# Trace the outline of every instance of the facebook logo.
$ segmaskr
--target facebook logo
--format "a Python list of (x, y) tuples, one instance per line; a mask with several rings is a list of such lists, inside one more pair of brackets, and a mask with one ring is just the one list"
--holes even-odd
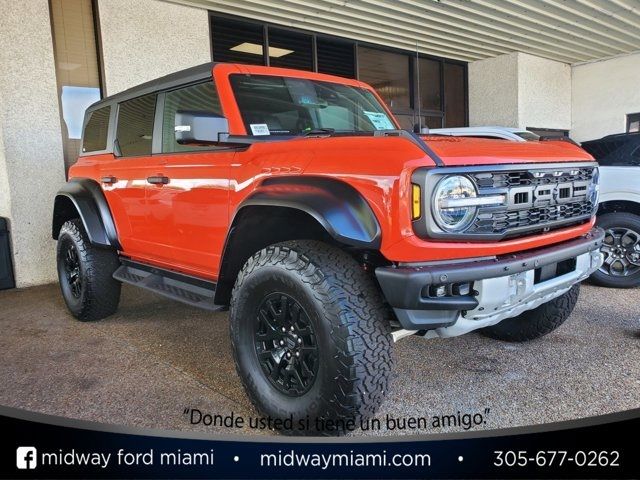
[(35, 447), (18, 447), (16, 457), (16, 465), (18, 469), (35, 469), (37, 465), (37, 451)]

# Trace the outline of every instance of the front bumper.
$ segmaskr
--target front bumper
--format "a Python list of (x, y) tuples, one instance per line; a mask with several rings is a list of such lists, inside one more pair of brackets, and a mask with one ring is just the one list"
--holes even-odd
[[(455, 336), (496, 323), (534, 308), (563, 294), (575, 284), (583, 280), (602, 265), (602, 255), (599, 250), (604, 237), (604, 230), (594, 227), (590, 232), (580, 238), (543, 248), (512, 255), (480, 260), (377, 268), (376, 275), (386, 299), (393, 308), (403, 329), (413, 331), (435, 331), (438, 336)], [(430, 286), (447, 286), (448, 295), (441, 297), (432, 296)], [(461, 284), (471, 284), (471, 293), (464, 295), (450, 294)]]

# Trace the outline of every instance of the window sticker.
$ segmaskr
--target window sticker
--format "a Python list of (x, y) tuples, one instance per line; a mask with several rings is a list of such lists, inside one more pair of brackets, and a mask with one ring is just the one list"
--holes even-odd
[(393, 130), (396, 128), (385, 113), (368, 111), (362, 111), (369, 119), (377, 130)]
[(263, 123), (264, 124), (250, 124), (250, 127), (253, 135), (270, 135), (270, 131), (269, 130), (268, 125)]

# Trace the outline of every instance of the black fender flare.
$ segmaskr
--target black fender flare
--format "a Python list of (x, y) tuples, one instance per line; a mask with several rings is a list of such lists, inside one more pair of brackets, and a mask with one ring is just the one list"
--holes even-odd
[(379, 249), (381, 244), (381, 227), (370, 205), (354, 187), (340, 180), (328, 177), (314, 176), (299, 176), (295, 177), (273, 177), (266, 180), (238, 206), (234, 220), (243, 208), (250, 206), (272, 206), (293, 208), (305, 212), (315, 219), (336, 241), (350, 246), (369, 249)]
[(67, 182), (63, 188), (59, 190), (55, 197), (52, 228), (52, 237), (57, 240), (62, 224), (69, 218), (66, 212), (69, 201), (74, 206), (82, 222), (89, 239), (92, 245), (114, 248), (120, 250), (121, 246), (118, 240), (117, 232), (114, 221), (105, 196), (99, 184), (94, 180), (87, 178), (74, 178)]

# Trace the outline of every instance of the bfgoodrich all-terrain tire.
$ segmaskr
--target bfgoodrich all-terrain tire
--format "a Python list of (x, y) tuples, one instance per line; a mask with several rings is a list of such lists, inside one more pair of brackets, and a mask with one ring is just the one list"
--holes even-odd
[(488, 337), (509, 342), (522, 342), (532, 340), (546, 335), (562, 325), (572, 312), (579, 296), (580, 284), (576, 284), (566, 293), (532, 310), (524, 312), (517, 317), (506, 319), (495, 325), (479, 330), (482, 334)]
[(317, 241), (291, 241), (268, 247), (257, 253), (246, 262), (235, 283), (230, 309), (230, 325), (235, 365), (248, 395), (259, 411), (273, 418), (294, 420), (291, 424), (282, 426), (284, 433), (299, 435), (336, 435), (365, 418), (373, 415), (381, 403), (387, 390), (392, 369), (392, 340), (386, 307), (374, 282), (352, 257), (341, 250)]
[(601, 250), (605, 257), (605, 261), (601, 268), (592, 274), (590, 281), (599, 286), (618, 288), (631, 288), (640, 286), (640, 216), (626, 212), (616, 212), (599, 215), (597, 219), (597, 225), (605, 230), (605, 237), (603, 246)]
[(113, 279), (112, 275), (119, 265), (117, 254), (114, 250), (98, 248), (91, 245), (80, 219), (73, 219), (63, 224), (59, 234), (57, 248), (57, 268), (62, 295), (69, 310), (78, 320), (85, 321), (100, 320), (114, 313), (117, 309), (120, 297), (121, 283)]

